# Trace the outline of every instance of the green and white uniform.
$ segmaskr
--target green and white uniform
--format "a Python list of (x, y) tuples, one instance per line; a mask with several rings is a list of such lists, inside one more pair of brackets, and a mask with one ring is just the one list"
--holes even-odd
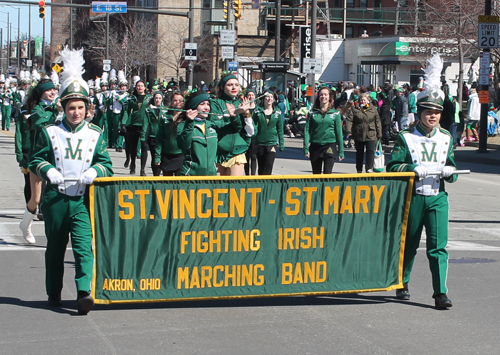
[[(89, 213), (87, 205), (87, 185), (80, 184), (76, 181), (67, 181), (59, 185), (48, 184), (44, 191), (42, 209), (45, 221), (45, 231), (47, 239), (46, 260), (46, 291), (49, 296), (60, 295), (63, 286), (64, 256), (70, 233), (75, 261), (75, 283), (78, 291), (90, 291), (93, 270), (92, 237)], [(29, 167), (31, 171), (43, 179), (48, 180), (47, 173), (53, 167), (66, 178), (78, 179), (83, 172), (91, 168), (95, 169), (98, 177), (113, 176), (112, 165), (107, 150), (102, 131), (99, 127), (82, 121), (74, 130), (64, 119), (59, 124), (46, 126), (41, 131), (35, 147)]]
[[(423, 227), (425, 226), (427, 238), (427, 255), (432, 276), (434, 296), (447, 293), (446, 283), (448, 263), (448, 254), (445, 248), (448, 240), (448, 211), (449, 207), (448, 196), (444, 187), (444, 180), (454, 183), (457, 179), (457, 174), (444, 179), (440, 176), (428, 176), (422, 180), (415, 182), (414, 187), (408, 221), (403, 267), (403, 282), (408, 284), (415, 256), (420, 242)], [(452, 138), (448, 131), (436, 127), (428, 135), (419, 122), (415, 127), (402, 131), (397, 137), (390, 161), (387, 165), (387, 172), (413, 172), (417, 166), (423, 166), (429, 171), (442, 171), (445, 166), (456, 168), (454, 157)]]

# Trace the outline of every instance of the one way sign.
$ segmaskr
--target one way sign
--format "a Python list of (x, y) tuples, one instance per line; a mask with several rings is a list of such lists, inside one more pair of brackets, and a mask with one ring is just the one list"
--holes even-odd
[(196, 61), (197, 59), (197, 43), (185, 43), (184, 54), (184, 59), (187, 60), (191, 60)]

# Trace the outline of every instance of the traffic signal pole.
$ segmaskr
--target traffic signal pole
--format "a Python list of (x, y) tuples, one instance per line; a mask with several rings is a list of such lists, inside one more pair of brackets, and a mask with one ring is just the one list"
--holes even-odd
[[(489, 107), (489, 103), (481, 103), (481, 112), (479, 126), (479, 149), (476, 151), (480, 153), (487, 153), (487, 124)], [(491, 0), (485, 0), (485, 15), (491, 15), (492, 7)], [(488, 81), (488, 85), (482, 85), (480, 90), (484, 91), (489, 92), (489, 78)], [(490, 53), (490, 48), (483, 48), (483, 53)]]

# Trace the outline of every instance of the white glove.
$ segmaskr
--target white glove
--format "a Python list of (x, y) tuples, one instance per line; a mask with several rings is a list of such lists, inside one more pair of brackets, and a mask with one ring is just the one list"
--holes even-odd
[(245, 124), (244, 128), (246, 132), (248, 137), (252, 137), (253, 136), (255, 131), (253, 123), (252, 117), (245, 117), (244, 122), (245, 120)]
[(415, 167), (414, 171), (420, 179), (424, 179), (428, 175), (428, 171), (424, 166), (420, 166), (420, 165)]
[(441, 173), (441, 177), (446, 178), (447, 178), (454, 174), (452, 173), (456, 170), (451, 166), (445, 166), (442, 171)]
[(80, 175), (78, 182), (80, 184), (84, 184), (88, 185), (92, 184), (94, 180), (97, 176), (97, 172), (94, 168), (90, 168)]
[(50, 168), (47, 172), (47, 177), (50, 183), (53, 184), (57, 185), (65, 183), (64, 182), (64, 178), (62, 174), (54, 168)]

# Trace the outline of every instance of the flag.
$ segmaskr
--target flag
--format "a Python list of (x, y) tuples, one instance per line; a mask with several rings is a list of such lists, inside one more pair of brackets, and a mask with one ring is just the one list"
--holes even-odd
[(128, 31), (127, 31), (124, 37), (122, 44), (122, 50), (126, 50), (128, 46)]

